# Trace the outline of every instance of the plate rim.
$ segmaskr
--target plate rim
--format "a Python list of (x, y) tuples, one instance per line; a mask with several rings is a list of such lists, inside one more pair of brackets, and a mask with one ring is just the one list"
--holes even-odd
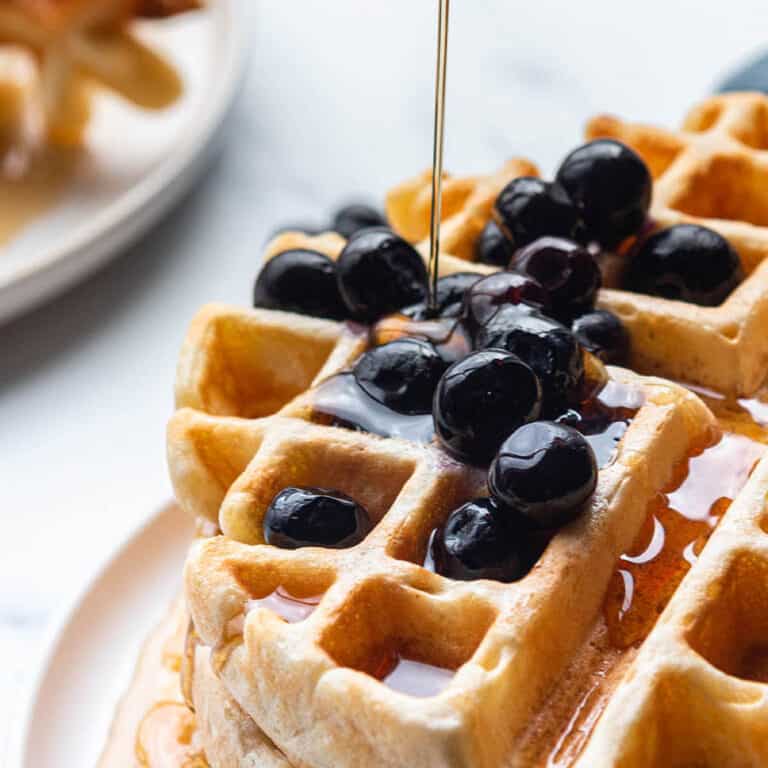
[(213, 88), (207, 108), (194, 112), (201, 119), (195, 120), (176, 149), (112, 203), (78, 227), (71, 237), (59, 245), (53, 245), (0, 279), (0, 324), (31, 310), (64, 291), (87, 276), (145, 234), (183, 195), (202, 171), (243, 81), (247, 58), (246, 31), (247, 4), (241, 0), (210, 0), (211, 21), (224, 37), (225, 43), (221, 46), (224, 56), (214, 70), (220, 74), (219, 87)]
[[(153, 511), (134, 527), (112, 548), (96, 564), (89, 576), (63, 600), (62, 607), (56, 611), (43, 634), (33, 660), (34, 669), (19, 691), (21, 703), (18, 710), (19, 715), (10, 722), (11, 729), (17, 726), (15, 739), (12, 731), (10, 748), (7, 755), (9, 768), (27, 768), (30, 742), (33, 733), (32, 728), (37, 703), (61, 645), (63, 635), (96, 587), (107, 575), (113, 564), (135, 545), (166, 517), (186, 517), (185, 513), (175, 499), (169, 499), (157, 505)], [(145, 635), (149, 634), (153, 626), (147, 625)], [(119, 700), (114, 705), (116, 711)]]

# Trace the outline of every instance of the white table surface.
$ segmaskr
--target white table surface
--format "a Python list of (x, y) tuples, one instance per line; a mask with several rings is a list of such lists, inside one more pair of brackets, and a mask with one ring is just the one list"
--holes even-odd
[[(378, 202), (390, 185), (426, 167), (430, 160), (435, 0), (391, 0), (385, 4), (352, 0), (256, 0), (250, 75), (227, 131), (225, 151), (192, 195), (139, 246), (66, 296), (0, 330), (0, 608), (0, 723), (8, 723), (3, 709), (15, 710), (18, 690), (36, 666), (43, 631), (62, 604), (130, 532), (171, 494), (164, 459), (164, 427), (171, 410), (175, 359), (189, 319), (203, 302), (217, 300), (247, 304), (262, 245), (273, 227), (290, 220), (322, 220), (339, 201), (364, 197)], [(509, 155), (527, 154), (549, 171), (579, 139), (581, 125), (592, 112), (611, 110), (628, 117), (675, 124), (688, 104), (708, 92), (719, 75), (768, 43), (765, 3), (755, 0), (703, 3), (698, 0), (648, 0), (644, 2), (459, 0), (453, 3), (448, 103), (447, 167), (462, 172), (490, 170)]]

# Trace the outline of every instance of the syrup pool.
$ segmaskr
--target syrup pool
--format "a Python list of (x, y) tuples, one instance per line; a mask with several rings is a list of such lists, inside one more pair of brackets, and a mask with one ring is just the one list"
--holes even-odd
[(764, 452), (764, 446), (742, 435), (726, 433), (719, 442), (689, 460), (685, 476), (677, 479), (673, 486), (652, 503), (645, 523), (632, 550), (621, 556), (617, 571), (606, 598), (605, 614), (612, 642), (617, 646), (626, 648), (638, 643), (646, 637), (687, 571), (695, 562), (713, 530), (747, 480), (752, 469)]
[(437, 695), (446, 688), (455, 675), (455, 671), (421, 662), (396, 654), (392, 654), (383, 659), (373, 675), (380, 680), (391, 689), (407, 695), (419, 698), (425, 698)]

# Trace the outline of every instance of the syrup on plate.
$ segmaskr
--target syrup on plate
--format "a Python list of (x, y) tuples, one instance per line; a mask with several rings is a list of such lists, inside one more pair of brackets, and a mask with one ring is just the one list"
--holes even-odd
[(144, 717), (138, 729), (135, 748), (136, 759), (139, 765), (157, 768), (163, 767), (208, 768), (203, 749), (198, 740), (194, 715), (185, 704), (177, 702), (162, 702), (154, 706)]

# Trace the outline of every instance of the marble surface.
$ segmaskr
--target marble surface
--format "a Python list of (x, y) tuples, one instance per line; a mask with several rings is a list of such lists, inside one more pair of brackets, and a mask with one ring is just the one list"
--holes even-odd
[[(52, 617), (127, 535), (170, 495), (164, 456), (164, 427), (171, 408), (175, 357), (189, 321), (198, 306), (213, 299), (247, 304), (262, 245), (274, 226), (290, 221), (322, 221), (336, 204), (351, 198), (380, 199), (389, 185), (425, 167), (430, 161), (434, 2), (403, 0), (363, 4), (355, 0), (253, 0), (251, 71), (227, 130), (225, 149), (196, 190), (145, 240), (104, 271), (46, 307), (0, 329), (0, 621), (0, 757), (19, 701), (18, 694), (38, 664), (41, 640)], [(610, 110), (632, 118), (675, 124), (687, 104), (708, 92), (720, 75), (760, 49), (766, 38), (761, 1), (747, 0), (703, 4), (697, 0), (626, 2), (539, 0), (534, 3), (454, 2), (448, 92), (447, 167), (462, 172), (490, 170), (513, 153), (530, 156), (548, 170), (578, 141), (583, 122), (591, 112)]]

